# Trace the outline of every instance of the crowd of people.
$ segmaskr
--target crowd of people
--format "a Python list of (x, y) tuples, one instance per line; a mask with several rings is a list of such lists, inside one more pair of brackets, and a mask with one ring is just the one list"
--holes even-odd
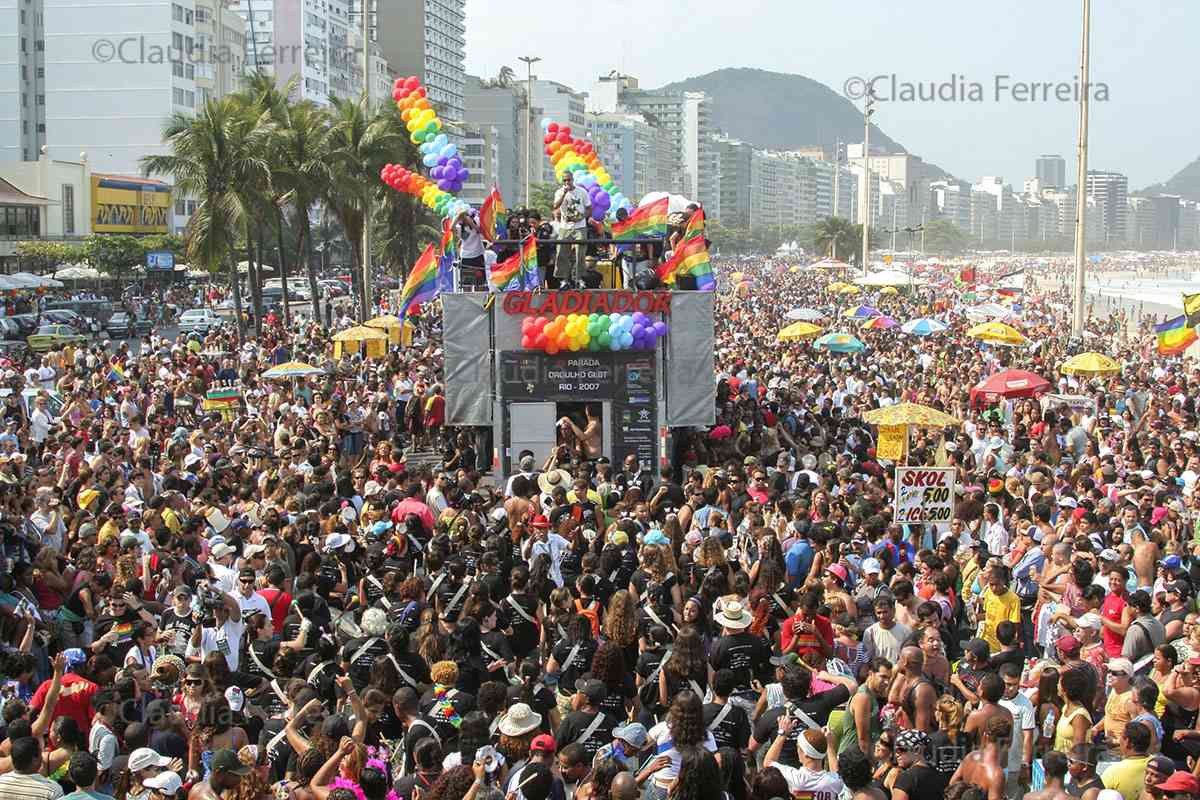
[[(1, 641), (0, 799), (255, 800), (697, 800), (1010, 798), (1116, 800), (1200, 799), (1200, 675), (1197, 375), (1191, 364), (1160, 357), (1113, 320), (1091, 319), (1083, 341), (1068, 338), (1061, 296), (1026, 294), (1016, 305), (1029, 348), (985, 347), (965, 337), (958, 287), (846, 298), (826, 292), (831, 276), (762, 258), (737, 263), (742, 279), (717, 294), (715, 425), (676, 433), (676, 449), (658, 470), (588, 452), (542, 463), (521, 452), (515, 475), (492, 475), (474, 432), (446, 427), (436, 303), (423, 312), (415, 348), (392, 348), (384, 359), (333, 358), (329, 332), (316, 322), (270, 323), (243, 347), (228, 328), (204, 336), (148, 336), (137, 346), (72, 346), (6, 369), (0, 448)], [(906, 461), (956, 469), (954, 519), (934, 525), (893, 523), (893, 463), (879, 458), (865, 411), (906, 400), (934, 406), (962, 424), (914, 431)], [(891, 330), (858, 332), (866, 353), (842, 355), (775, 338), (793, 306), (816, 308), (834, 330), (849, 302), (871, 302), (896, 319), (938, 315), (950, 329), (922, 339)], [(1061, 408), (1032, 399), (971, 405), (969, 388), (1002, 367), (1029, 368), (1090, 405)], [(1058, 375), (1063, 358), (1086, 345), (1118, 358), (1121, 374), (1092, 380)], [(272, 382), (260, 376), (268, 367), (297, 359), (327, 367), (321, 376)], [(236, 401), (205, 410), (212, 387), (236, 387)], [(439, 465), (409, 458), (432, 447), (443, 456)]]

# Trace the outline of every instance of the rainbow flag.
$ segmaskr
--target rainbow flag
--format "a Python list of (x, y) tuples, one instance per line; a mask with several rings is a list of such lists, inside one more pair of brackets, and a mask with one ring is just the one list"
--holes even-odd
[(1188, 324), (1188, 319), (1184, 314), (1155, 326), (1155, 331), (1157, 338), (1157, 352), (1162, 355), (1171, 355), (1181, 353), (1198, 338), (1194, 328)]
[(536, 237), (531, 233), (522, 243), (517, 252), (493, 268), (489, 277), (492, 289), (496, 291), (529, 290), (535, 289), (541, 284), (537, 260)]
[(429, 244), (413, 266), (401, 291), (397, 314), (402, 320), (411, 307), (431, 300), (438, 295), (438, 260), (435, 255), (434, 246)]
[(479, 213), (479, 222), (481, 234), (488, 242), (507, 237), (507, 211), (497, 187), (493, 188), (481, 206)]
[(615, 222), (612, 227), (612, 238), (619, 241), (658, 236), (665, 236), (668, 230), (668, 208), (669, 202), (667, 196), (655, 202), (637, 209), (623, 222)]
[(715, 290), (715, 281), (704, 236), (704, 218), (702, 210), (697, 210), (689, 221), (683, 240), (677, 246), (671, 258), (657, 267), (658, 278), (665, 284), (674, 284), (680, 275), (690, 275), (696, 277), (698, 290), (707, 291)]
[(453, 293), (453, 264), (456, 257), (456, 250), (450, 219), (443, 220), (442, 237), (439, 248), (437, 287), (438, 293)]
[(113, 362), (110, 367), (109, 371), (107, 375), (107, 380), (111, 382), (126, 382), (126, 375), (120, 363), (118, 362)]

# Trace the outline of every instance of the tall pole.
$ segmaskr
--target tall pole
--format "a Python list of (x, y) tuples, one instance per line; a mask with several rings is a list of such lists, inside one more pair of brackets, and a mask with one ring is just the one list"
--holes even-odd
[(1077, 152), (1076, 219), (1075, 232), (1075, 262), (1073, 296), (1072, 334), (1077, 336), (1081, 335), (1085, 324), (1084, 295), (1084, 282), (1086, 218), (1087, 203), (1086, 194), (1089, 110), (1089, 76), (1090, 10), (1091, 0), (1083, 0), (1083, 14), (1080, 73), (1083, 90), (1080, 94), (1080, 119)]
[(869, 140), (871, 117), (874, 112), (874, 93), (872, 84), (868, 84), (864, 107), (863, 173), (863, 187), (861, 207), (863, 217), (862, 236), (862, 259), (861, 268), (864, 277), (867, 271), (869, 248), (869, 231), (871, 219), (869, 165)]
[[(372, 272), (371, 267), (371, 190), (367, 189), (363, 199), (362, 264), (362, 293), (360, 321), (366, 321), (370, 316)], [(364, 100), (368, 120), (371, 110), (370, 47), (370, 35), (369, 0), (362, 0), (362, 45), (363, 57), (362, 62), (364, 77)]]
[(533, 57), (524, 56), (519, 58), (527, 67), (526, 115), (525, 148), (525, 207), (529, 208), (531, 204), (531, 179), (532, 123), (532, 112), (533, 92), (532, 69), (533, 64), (541, 60), (539, 57)]
[[(831, 218), (835, 218), (839, 216), (840, 185), (840, 175), (841, 153), (842, 143), (839, 141), (835, 141), (835, 155), (834, 164), (835, 166), (833, 188), (833, 206)], [(837, 257), (837, 237), (835, 228), (835, 234), (832, 238), (832, 259), (836, 261)]]

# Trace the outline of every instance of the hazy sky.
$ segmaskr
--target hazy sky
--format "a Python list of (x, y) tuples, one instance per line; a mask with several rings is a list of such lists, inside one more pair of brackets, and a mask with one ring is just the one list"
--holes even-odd
[[(556, 3), (528, 0), (467, 0), (467, 68), (470, 73), (491, 76), (507, 63), (523, 78), (526, 69), (517, 56), (541, 56), (535, 73), (586, 91), (596, 76), (615, 68), (638, 77), (643, 86), (652, 87), (725, 67), (750, 67), (806, 75), (839, 92), (852, 76), (895, 75), (898, 82), (937, 84), (957, 78), (966, 94), (972, 81), (982, 86), (982, 102), (885, 102), (876, 117), (881, 128), (911, 151), (969, 181), (996, 174), (1019, 188), (1039, 153), (1063, 154), (1073, 176), (1079, 107), (1075, 101), (1016, 101), (1008, 88), (996, 99), (997, 74), (1003, 83), (1073, 82), (1078, 74), (1082, 0), (1009, 0), (1004, 3), (872, 0), (851, 3), (822, 0), (703, 0), (683, 6), (671, 3)], [(1106, 83), (1108, 100), (1091, 103), (1089, 168), (1127, 173), (1131, 189), (1165, 180), (1200, 154), (1200, 84), (1192, 75), (1200, 26), (1200, 3), (1165, 0), (1093, 0), (1091, 61), (1092, 83)]]

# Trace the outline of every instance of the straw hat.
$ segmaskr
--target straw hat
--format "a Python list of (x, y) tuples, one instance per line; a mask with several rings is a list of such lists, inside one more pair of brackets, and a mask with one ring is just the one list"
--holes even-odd
[(526, 703), (517, 703), (510, 707), (500, 722), (499, 730), (502, 735), (513, 737), (519, 737), (539, 727), (543, 716), (533, 711)]
[(569, 489), (572, 483), (572, 476), (566, 470), (560, 469), (553, 469), (539, 475), (537, 479), (539, 489), (546, 494), (550, 494), (556, 489), (560, 487), (565, 489)]
[(714, 614), (714, 621), (726, 629), (742, 629), (748, 627), (752, 622), (752, 616), (739, 601), (733, 601), (724, 604), (722, 609)]

